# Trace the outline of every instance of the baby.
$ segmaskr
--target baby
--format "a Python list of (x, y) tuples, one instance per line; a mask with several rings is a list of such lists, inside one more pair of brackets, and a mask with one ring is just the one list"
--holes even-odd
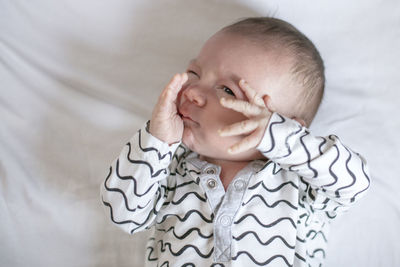
[(211, 37), (204, 45), (196, 58), (191, 60), (185, 73), (175, 75), (162, 92), (152, 114), (152, 118), (130, 140), (110, 168), (108, 176), (102, 186), (102, 200), (113, 222), (131, 234), (151, 228), (145, 260), (148, 266), (320, 266), (325, 258), (328, 230), (331, 221), (363, 195), (369, 187), (369, 178), (365, 160), (340, 142), (337, 136), (314, 137), (307, 128), (317, 112), (324, 91), (324, 72), (323, 61), (311, 41), (290, 24), (275, 18), (262, 17), (245, 19), (224, 28)]

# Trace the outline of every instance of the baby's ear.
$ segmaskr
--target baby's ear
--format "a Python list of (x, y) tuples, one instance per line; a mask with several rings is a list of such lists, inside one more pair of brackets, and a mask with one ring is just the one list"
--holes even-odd
[(304, 127), (306, 127), (306, 125), (305, 120), (301, 119), (302, 118), (292, 117), (292, 119), (297, 121), (298, 122)]

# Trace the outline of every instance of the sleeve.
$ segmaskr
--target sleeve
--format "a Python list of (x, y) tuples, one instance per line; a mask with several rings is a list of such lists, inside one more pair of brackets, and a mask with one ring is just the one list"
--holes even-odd
[(102, 202), (113, 223), (120, 227), (125, 231), (132, 234), (147, 228), (151, 225), (162, 206), (166, 192), (166, 178), (170, 175), (169, 165), (175, 156), (173, 156), (180, 143), (175, 143), (170, 146), (150, 134), (148, 130), (149, 120), (128, 142), (123, 148), (119, 156), (114, 161), (110, 167), (108, 175), (100, 187)]
[(346, 210), (367, 191), (370, 185), (370, 180), (365, 159), (360, 155), (342, 144), (338, 137), (334, 135), (330, 135), (326, 137), (321, 137), (313, 136), (307, 128), (303, 127), (297, 122), (273, 112), (263, 138), (257, 148), (263, 155), (279, 165), (285, 170), (296, 173), (299, 176), (301, 188), (304, 188), (303, 196), (300, 200), (300, 205), (304, 205), (311, 213), (317, 213), (325, 219), (333, 219), (341, 212)]

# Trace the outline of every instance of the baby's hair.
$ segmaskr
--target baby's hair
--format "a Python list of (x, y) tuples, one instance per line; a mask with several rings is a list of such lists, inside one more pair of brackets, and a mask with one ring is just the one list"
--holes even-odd
[(223, 28), (222, 31), (235, 34), (239, 34), (265, 46), (269, 49), (282, 51), (294, 60), (291, 69), (294, 84), (300, 84), (302, 91), (302, 98), (299, 104), (296, 116), (304, 120), (307, 126), (310, 125), (321, 103), (324, 92), (325, 83), (324, 66), (323, 61), (318, 51), (312, 42), (302, 33), (289, 23), (279, 19), (270, 17), (250, 17), (239, 21)]

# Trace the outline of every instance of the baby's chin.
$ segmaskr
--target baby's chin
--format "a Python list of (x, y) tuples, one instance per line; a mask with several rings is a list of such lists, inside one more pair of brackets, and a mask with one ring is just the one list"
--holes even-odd
[(188, 141), (183, 138), (182, 143), (192, 151), (198, 153), (201, 159), (211, 159), (216, 160), (233, 161), (231, 162), (238, 161), (238, 162), (249, 161), (260, 159), (264, 160), (266, 159), (258, 150), (253, 150), (246, 152), (233, 155), (227, 152), (228, 148), (225, 150), (217, 149), (219, 150), (215, 151), (215, 146), (211, 146), (207, 145), (199, 146)]
[[(182, 142), (186, 147), (200, 155), (204, 157), (215, 159), (231, 161), (250, 161), (258, 159), (266, 159), (257, 149), (253, 149), (248, 151), (233, 155), (228, 152), (229, 145), (225, 144), (224, 145), (220, 142), (209, 142), (207, 143), (201, 142), (195, 138), (191, 129), (186, 127), (185, 127), (182, 138)], [(232, 141), (232, 145), (238, 141), (236, 140)]]

